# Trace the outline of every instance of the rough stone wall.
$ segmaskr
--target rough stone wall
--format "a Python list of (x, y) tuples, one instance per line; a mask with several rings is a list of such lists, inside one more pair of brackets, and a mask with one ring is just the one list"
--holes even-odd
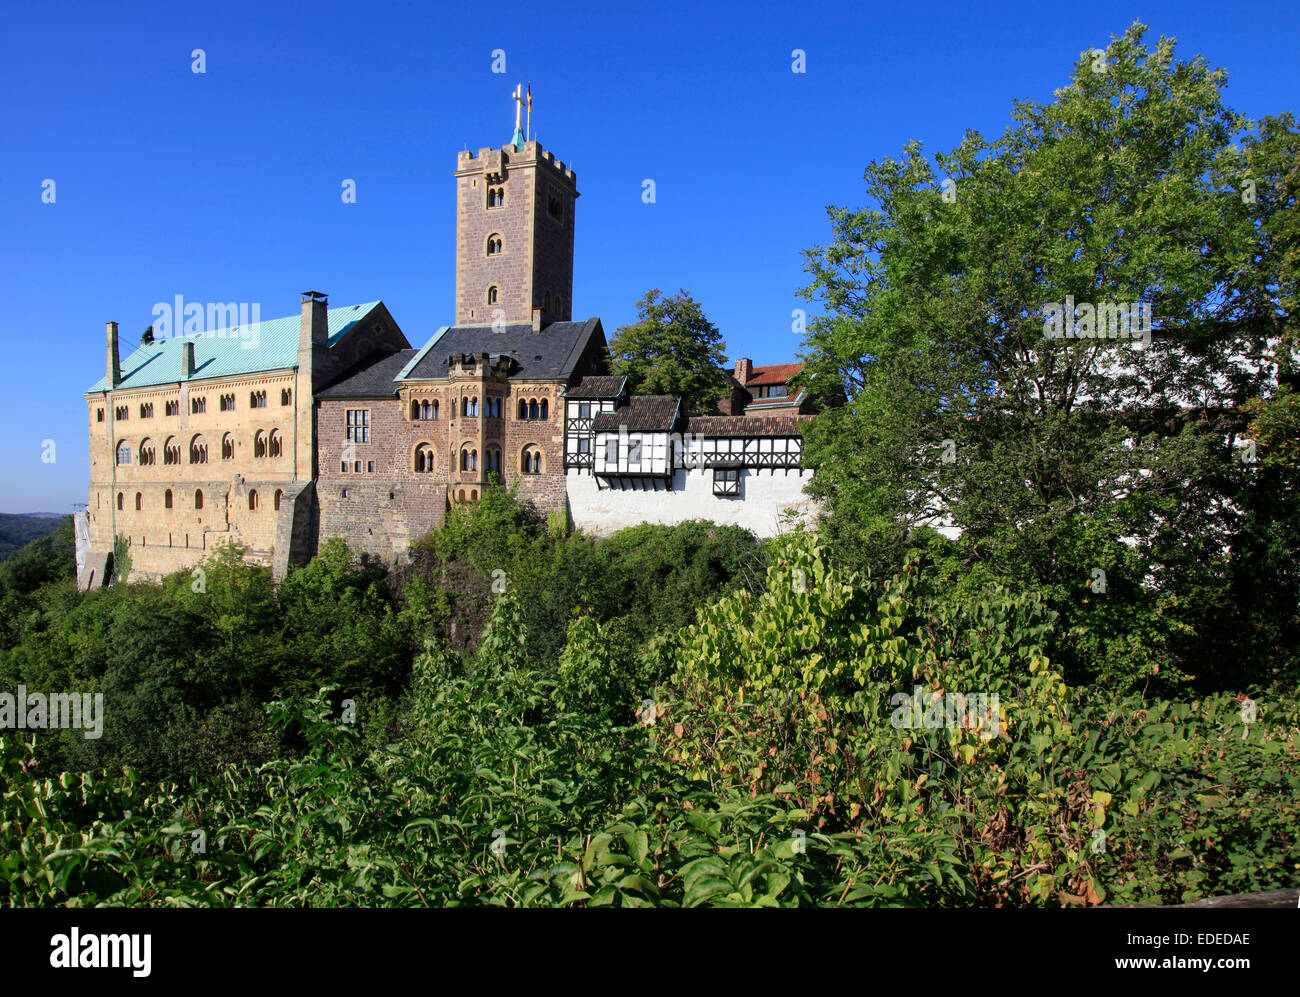
[[(519, 480), (518, 497), (543, 514), (566, 507), (566, 489), (563, 462), (564, 440), (564, 386), (561, 382), (512, 380), (510, 384), (511, 393), (507, 401), (503, 466), (503, 477), (507, 485)], [(548, 416), (546, 420), (518, 420), (518, 405), (521, 400), (548, 400)], [(524, 448), (530, 444), (542, 448), (542, 474), (523, 474), (522, 461)]]
[[(119, 491), (123, 494), (123, 509), (116, 512), (116, 532), (129, 542), (133, 579), (157, 579), (209, 557), (215, 548), (231, 541), (246, 548), (246, 559), (256, 563), (271, 564), (281, 517), (292, 514), (294, 503), (284, 497), (305, 486), (277, 480), (235, 477), (230, 480), (187, 481), (184, 485), (168, 482), (137, 482), (128, 487), (92, 489), (90, 506), (91, 528), (104, 531), (104, 545), (91, 548), (107, 554), (113, 547), (110, 507)], [(203, 507), (195, 508), (195, 492), (202, 491)], [(172, 507), (167, 509), (166, 494), (172, 492)], [(257, 492), (256, 508), (249, 502), (252, 493)], [(135, 509), (135, 495), (140, 494), (141, 508)], [(281, 509), (275, 508), (278, 491)]]
[[(447, 504), (449, 392), (445, 385), (404, 391), (403, 398), (351, 400), (335, 399), (320, 402), (318, 413), (321, 476), (315, 485), (319, 514), (317, 549), (332, 536), (341, 536), (355, 549), (392, 561), (404, 556), (408, 545), (442, 524)], [(370, 410), (370, 442), (349, 444), (346, 438), (346, 415), (349, 408)], [(439, 420), (411, 420), (409, 399), (439, 400)], [(435, 471), (416, 472), (414, 457), (418, 443), (429, 442), (435, 449)], [(348, 471), (341, 470), (346, 458)]]
[[(263, 510), (271, 509), (274, 490), (288, 487), (294, 477), (294, 435), (300, 429), (291, 395), (289, 404), (281, 405), (281, 389), (295, 387), (292, 371), (124, 391), (89, 397), (90, 482), (88, 504), (91, 550), (111, 551), (114, 533), (140, 538), (190, 534), (194, 536), (212, 528), (214, 512), (207, 501), (203, 510), (194, 509), (194, 489), (202, 488), (205, 493), (232, 490), (241, 475), (258, 490)], [(250, 515), (235, 513), (232, 520), (256, 548), (269, 551), (273, 539), (258, 512), (245, 509)], [(261, 431), (269, 442), (272, 431), (278, 432), (282, 446), (281, 457), (254, 456), (254, 435)], [(201, 434), (207, 445), (207, 463), (190, 463), (191, 440)], [(123, 440), (131, 445), (132, 461), (129, 465), (115, 465), (116, 444)], [(140, 445), (146, 438), (154, 444), (155, 464), (138, 464)], [(170, 440), (181, 448), (181, 463), (165, 464), (165, 449)], [(249, 395), (256, 390), (266, 392), (266, 407), (251, 408)], [(234, 443), (232, 458), (222, 459), (222, 440), (228, 433)], [(113, 417), (115, 407), (127, 404), (131, 417), (119, 422)], [(234, 394), (234, 410), (220, 411), (220, 396)], [(141, 402), (154, 404), (153, 418), (138, 418)], [(165, 416), (166, 401), (179, 401), (179, 415)], [(204, 398), (205, 412), (192, 413), (192, 400)], [(173, 509), (165, 509), (164, 494), (169, 487), (173, 492)], [(116, 493), (123, 494), (123, 510), (115, 510)], [(143, 508), (137, 513), (134, 498), (139, 491)], [(95, 412), (105, 407), (105, 421), (99, 423)], [(239, 495), (247, 500), (247, 487)]]
[[(562, 308), (543, 313), (548, 321), (568, 320), (572, 307), (572, 281), (576, 178), (535, 142), (528, 142), (521, 153), (512, 148), (479, 150), (478, 154), (459, 153), (456, 174), (457, 189), (456, 324), (490, 325), (495, 309), (501, 309), (505, 323), (531, 322), (533, 310), (542, 308), (547, 290), (562, 297)], [(553, 191), (563, 200), (562, 220), (557, 221), (549, 215), (548, 194)], [(487, 237), (495, 232), (502, 237), (502, 253), (487, 256)], [(488, 205), (489, 186), (505, 190), (505, 203), (497, 208)], [(488, 304), (487, 291), (492, 284), (500, 290), (497, 304)]]

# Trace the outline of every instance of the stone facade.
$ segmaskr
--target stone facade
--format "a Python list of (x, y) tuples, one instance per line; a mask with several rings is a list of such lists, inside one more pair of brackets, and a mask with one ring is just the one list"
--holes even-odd
[(575, 174), (533, 140), (517, 151), (514, 146), (459, 153), (457, 164), (456, 324), (461, 325), (488, 325), (498, 321), (508, 324), (531, 321), (536, 310), (546, 322), (570, 320), (572, 305), (572, 283), (577, 186)]

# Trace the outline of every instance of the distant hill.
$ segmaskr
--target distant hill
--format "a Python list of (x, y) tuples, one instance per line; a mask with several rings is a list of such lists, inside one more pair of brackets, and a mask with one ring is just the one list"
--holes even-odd
[(52, 513), (10, 514), (0, 513), (0, 561), (4, 560), (16, 551), (32, 540), (55, 534), (63, 515)]

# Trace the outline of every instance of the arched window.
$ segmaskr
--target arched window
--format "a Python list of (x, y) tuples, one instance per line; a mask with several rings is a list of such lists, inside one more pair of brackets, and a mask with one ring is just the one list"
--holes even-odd
[(478, 467), (478, 451), (467, 446), (461, 450), (461, 471), (477, 471)]
[(142, 511), (142, 494), (138, 492), (135, 495), (135, 507), (136, 511)]
[(254, 458), (264, 458), (267, 454), (267, 441), (265, 431), (259, 430), (255, 432), (254, 441)]
[(123, 511), (124, 507), (124, 498), (123, 493), (118, 492), (117, 497), (117, 511)]
[(497, 233), (493, 233), (487, 238), (486, 251), (486, 255), (493, 256), (502, 254), (503, 250), (503, 242), (501, 236)]
[(164, 465), (175, 465), (180, 463), (180, 446), (174, 437), (168, 437), (164, 444)]
[(545, 292), (543, 302), (543, 309), (549, 313), (551, 309), (551, 296), (549, 290)]
[(235, 443), (233, 435), (229, 433), (225, 433), (222, 438), (221, 453), (223, 460), (230, 460), (234, 458)]
[(279, 511), (280, 509), (283, 492), (281, 489), (276, 489), (273, 496), (273, 507), (274, 511)]
[(528, 413), (527, 403), (524, 399), (520, 399), (518, 406), (518, 419), (523, 420), (528, 418), (527, 411)]
[(488, 187), (488, 208), (502, 207), (504, 203), (505, 192), (503, 187), (495, 186)]
[(152, 440), (147, 438), (141, 442), (139, 452), (139, 463), (143, 466), (149, 466), (156, 464), (156, 457), (154, 445)]
[(259, 500), (257, 491), (254, 489), (248, 492), (248, 507), (250, 511), (255, 511), (259, 509)]
[(545, 421), (548, 417), (548, 399), (542, 399), (540, 403), (540, 418)]
[(291, 389), (286, 388), (281, 390), (281, 405), (286, 406), (291, 403), (292, 395)]
[(561, 296), (556, 295), (554, 301), (554, 311), (557, 316), (562, 315), (563, 309)]
[(124, 465), (131, 465), (132, 449), (128, 442), (123, 441), (118, 444), (116, 455), (116, 462), (119, 466)]
[(499, 472), (501, 469), (501, 453), (499, 449), (493, 448), (489, 448), (485, 454), (485, 469), (488, 471), (494, 471)]
[(538, 403), (535, 399), (528, 402), (528, 418), (532, 420), (538, 419), (539, 415), (539, 408)]
[(278, 458), (282, 456), (283, 452), (283, 438), (279, 431), (273, 429), (270, 434), (268, 444), (268, 450), (270, 458)]
[(530, 444), (523, 449), (521, 460), (521, 473), (526, 474), (540, 474), (542, 469), (542, 456), (540, 448), (535, 445)]
[(197, 435), (191, 439), (190, 448), (190, 464), (206, 464), (208, 459), (207, 445), (203, 435)]
[(164, 494), (164, 507), (167, 509), (173, 509), (173, 493), (171, 489), (167, 489)]
[(414, 470), (418, 473), (428, 473), (434, 471), (434, 452), (432, 447), (427, 443), (421, 443), (417, 445), (414, 456)]
[(494, 285), (488, 288), (487, 295), (487, 303), (490, 307), (499, 303), (499, 288)]
[(194, 509), (203, 509), (203, 494), (201, 489), (196, 489), (194, 496)]
[(465, 500), (465, 489), (460, 489), (458, 493), (458, 501), (463, 503)]

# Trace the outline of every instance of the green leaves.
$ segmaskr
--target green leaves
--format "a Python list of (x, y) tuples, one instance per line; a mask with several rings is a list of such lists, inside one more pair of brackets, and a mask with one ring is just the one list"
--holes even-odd
[(664, 299), (658, 289), (652, 289), (636, 304), (640, 321), (616, 329), (610, 343), (611, 364), (615, 373), (629, 377), (631, 391), (636, 394), (682, 395), (688, 410), (697, 406), (707, 412), (716, 412), (718, 399), (729, 395), (730, 387), (726, 375), (725, 344), (718, 329), (707, 319), (700, 305), (686, 290)]

